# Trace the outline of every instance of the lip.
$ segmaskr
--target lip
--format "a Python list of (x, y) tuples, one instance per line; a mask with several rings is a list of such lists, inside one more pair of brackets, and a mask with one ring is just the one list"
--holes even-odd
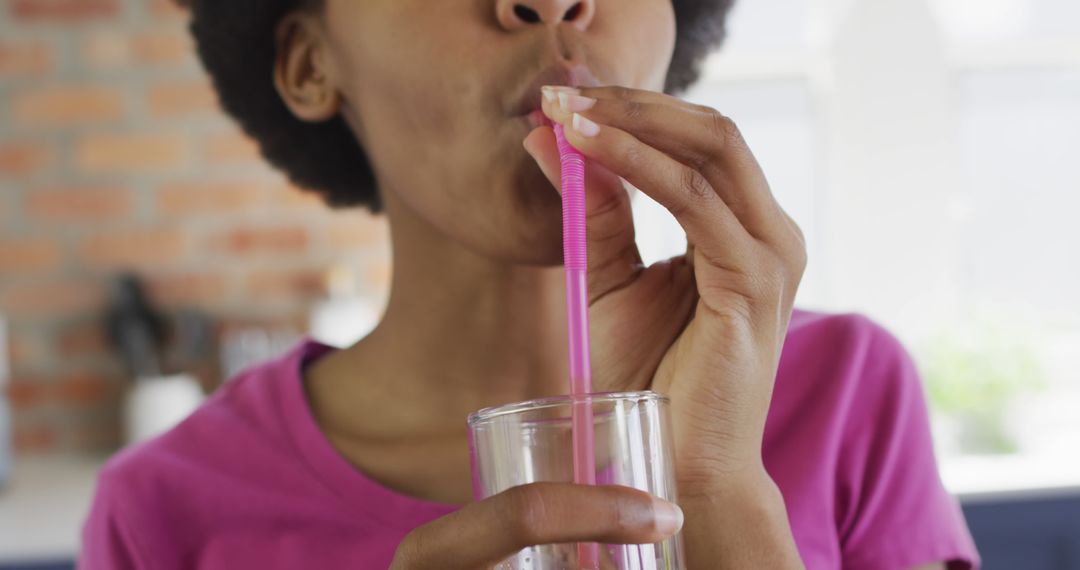
[[(549, 122), (540, 110), (542, 106), (542, 100), (541, 87), (547, 85), (562, 85), (575, 87), (588, 86), (598, 86), (599, 82), (589, 67), (579, 64), (564, 64), (551, 65), (542, 71), (529, 82), (511, 107), (511, 115), (517, 117), (526, 117), (534, 127)], [(533, 118), (537, 112), (544, 122), (538, 122)]]
[(552, 126), (553, 122), (542, 112), (544, 111), (537, 109), (524, 116), (531, 130), (541, 126)]

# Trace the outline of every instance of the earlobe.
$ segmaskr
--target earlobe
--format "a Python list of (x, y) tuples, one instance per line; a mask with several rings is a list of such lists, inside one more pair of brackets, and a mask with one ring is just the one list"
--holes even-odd
[(338, 115), (342, 103), (340, 94), (327, 68), (325, 48), (313, 21), (303, 14), (293, 13), (282, 19), (275, 32), (276, 54), (274, 69), (274, 81), (277, 91), (288, 108), (298, 119), (308, 122), (324, 122)]

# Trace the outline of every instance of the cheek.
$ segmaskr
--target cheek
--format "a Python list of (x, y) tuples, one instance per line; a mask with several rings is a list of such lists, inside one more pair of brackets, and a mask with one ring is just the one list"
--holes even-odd
[(633, 65), (631, 86), (659, 91), (663, 88), (675, 46), (676, 30), (674, 10), (670, 0), (610, 0), (607, 5), (605, 32), (617, 37), (618, 50), (613, 54), (614, 66)]
[[(474, 65), (470, 65), (469, 45), (448, 36), (465, 27), (458, 25), (436, 25), (440, 19), (445, 24), (451, 16), (437, 7), (430, 10), (417, 9), (413, 0), (399, 0), (390, 4), (381, 0), (369, 3), (340, 0), (337, 12), (328, 13), (335, 59), (340, 67), (343, 92), (350, 108), (350, 120), (385, 184), (397, 187), (423, 186), (426, 181), (418, 179), (427, 173), (445, 169), (439, 166), (452, 156), (469, 130), (468, 109), (476, 107), (479, 97)], [(400, 30), (411, 30), (405, 37)]]
[(373, 136), (387, 128), (389, 134), (423, 144), (426, 139), (446, 140), (455, 132), (460, 133), (461, 109), (469, 101), (476, 98), (477, 80), (468, 76), (473, 58), (467, 38), (466, 15), (451, 2), (429, 4), (430, 0), (330, 0), (327, 16), (335, 59), (340, 65), (345, 95), (363, 129)]

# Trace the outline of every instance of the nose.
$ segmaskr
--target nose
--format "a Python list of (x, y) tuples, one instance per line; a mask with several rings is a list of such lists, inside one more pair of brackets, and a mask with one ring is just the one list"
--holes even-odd
[(591, 21), (595, 12), (595, 0), (497, 0), (496, 7), (498, 21), (506, 29), (511, 31), (534, 25), (542, 25), (555, 26), (562, 22), (566, 22), (584, 31)]

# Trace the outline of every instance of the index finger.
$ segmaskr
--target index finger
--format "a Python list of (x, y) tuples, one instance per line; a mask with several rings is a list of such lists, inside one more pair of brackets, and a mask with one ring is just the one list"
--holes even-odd
[[(702, 174), (751, 234), (760, 239), (786, 235), (787, 223), (781, 224), (781, 209), (760, 166), (734, 122), (714, 109), (686, 102), (665, 94), (622, 87), (611, 86), (598, 88), (560, 89), (557, 100), (546, 99), (544, 108), (551, 112), (554, 120), (562, 122), (574, 111), (599, 124), (617, 128), (632, 134), (639, 140)], [(591, 103), (581, 97), (596, 101)]]

